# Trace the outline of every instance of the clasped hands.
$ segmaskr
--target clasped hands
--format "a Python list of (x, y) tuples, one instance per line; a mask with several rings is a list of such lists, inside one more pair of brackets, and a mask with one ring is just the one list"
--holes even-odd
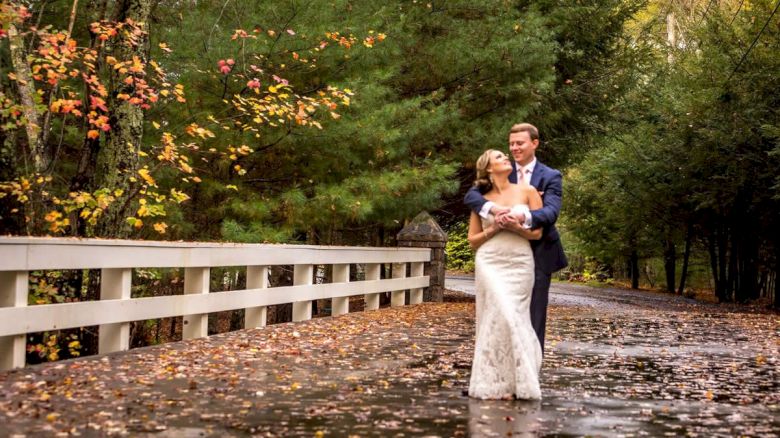
[(512, 212), (509, 207), (492, 206), (491, 211), (495, 218), (495, 223), (502, 229), (521, 229), (526, 219), (523, 213)]

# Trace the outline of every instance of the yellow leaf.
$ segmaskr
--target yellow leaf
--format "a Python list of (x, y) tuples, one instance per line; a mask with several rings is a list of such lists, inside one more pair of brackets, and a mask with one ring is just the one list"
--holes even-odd
[(171, 189), (171, 196), (176, 202), (181, 203), (191, 198), (186, 194), (182, 192), (175, 189)]
[(149, 173), (148, 169), (139, 169), (138, 173), (144, 180), (146, 183), (152, 186), (156, 186), (156, 182), (153, 178)]
[(45, 216), (45, 220), (48, 222), (53, 222), (62, 217), (61, 213), (57, 211), (51, 211)]

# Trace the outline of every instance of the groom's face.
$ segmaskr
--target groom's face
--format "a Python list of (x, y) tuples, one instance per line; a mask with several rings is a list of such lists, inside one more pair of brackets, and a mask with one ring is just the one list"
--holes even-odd
[(530, 163), (535, 158), (535, 151), (539, 143), (538, 139), (536, 140), (531, 140), (529, 133), (523, 130), (522, 132), (510, 133), (509, 138), (509, 149), (514, 159), (519, 165), (524, 166)]

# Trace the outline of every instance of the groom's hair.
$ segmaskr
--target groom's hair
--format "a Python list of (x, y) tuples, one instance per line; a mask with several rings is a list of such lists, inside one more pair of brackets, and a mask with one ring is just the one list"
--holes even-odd
[(528, 123), (519, 123), (512, 126), (510, 130), (510, 134), (512, 133), (527, 132), (531, 140), (539, 140), (539, 134), (538, 130), (535, 126)]

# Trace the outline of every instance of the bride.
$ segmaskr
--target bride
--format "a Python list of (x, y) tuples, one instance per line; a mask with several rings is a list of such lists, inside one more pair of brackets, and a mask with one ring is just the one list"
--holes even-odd
[[(529, 308), (534, 280), (534, 258), (529, 241), (541, 238), (542, 229), (528, 230), (514, 220), (500, 226), (492, 215), (484, 221), (473, 211), (470, 218), (468, 238), (471, 245), (476, 251), (475, 273), (477, 290), (476, 303), (476, 341), (468, 396), (483, 399), (517, 398), (522, 399), (541, 399), (539, 372), (542, 360), (541, 346), (531, 324)], [(535, 188), (521, 180), (519, 184), (509, 183), (509, 175), (514, 170), (508, 156), (497, 150), (486, 150), (476, 162), (477, 176), (475, 183), (486, 199), (498, 205), (512, 208), (515, 212), (540, 209), (543, 201)]]

